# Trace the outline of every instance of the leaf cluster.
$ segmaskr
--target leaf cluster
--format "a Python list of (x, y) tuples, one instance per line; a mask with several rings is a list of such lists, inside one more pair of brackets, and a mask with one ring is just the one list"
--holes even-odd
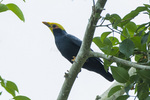
[[(6, 80), (4, 80), (0, 75), (0, 83), (1, 85), (7, 92), (13, 96), (13, 100), (32, 100), (28, 98), (28, 97), (20, 95), (16, 95), (16, 92), (19, 93), (18, 87), (17, 86), (14, 82)], [(0, 13), (3, 12), (10, 10), (11, 11), (15, 14), (16, 14), (19, 19), (23, 21), (25, 21), (24, 16), (21, 10), (17, 5), (13, 3), (3, 4), (1, 3), (3, 0), (0, 2)], [(0, 92), (0, 95), (2, 95), (2, 92)], [(24, 0), (23, 0), (24, 2), (26, 1)]]
[[(14, 82), (3, 79), (0, 75), (0, 83), (3, 88), (10, 94), (12, 95), (14, 100), (32, 100), (28, 98), (28, 97), (20, 95), (16, 95), (16, 92), (19, 93), (18, 87), (17, 86)], [(0, 95), (2, 95), (2, 92), (0, 92)]]
[[(110, 31), (104, 32), (98, 37), (94, 37), (93, 41), (99, 48), (99, 49), (107, 55), (110, 55), (118, 57), (129, 61), (133, 60), (140, 64), (150, 65), (150, 21), (138, 25), (132, 20), (140, 14), (148, 16), (150, 19), (150, 5), (146, 4), (142, 5), (144, 6), (140, 6), (133, 10), (122, 18), (117, 14), (106, 14), (106, 16), (102, 18), (101, 24), (96, 26), (99, 27), (106, 27), (111, 30)], [(117, 100), (125, 100), (130, 97), (129, 92), (129, 91), (134, 90), (135, 92), (135, 98), (137, 97), (141, 100), (145, 100), (149, 98), (150, 93), (150, 70), (138, 69), (136, 69), (136, 71), (134, 75), (130, 76), (128, 72), (130, 68), (130, 67), (124, 65), (117, 62), (115, 67), (113, 63), (114, 62), (111, 62), (104, 60), (104, 64), (106, 68), (110, 67), (112, 72), (112, 74), (115, 80), (121, 83), (125, 83), (126, 85), (125, 86), (119, 85), (112, 88), (109, 93), (108, 96), (109, 97), (115, 93), (116, 92), (122, 89), (122, 88), (125, 89), (126, 94), (117, 98)], [(105, 21), (109, 22), (111, 24), (104, 25)], [(120, 34), (118, 38), (118, 35), (115, 34)]]
[[(25, 20), (24, 16), (21, 10), (17, 5), (13, 3), (3, 4), (0, 2), (0, 13), (3, 12), (10, 10), (11, 11), (22, 21), (24, 22)], [(26, 1), (24, 0), (23, 0), (24, 2)]]

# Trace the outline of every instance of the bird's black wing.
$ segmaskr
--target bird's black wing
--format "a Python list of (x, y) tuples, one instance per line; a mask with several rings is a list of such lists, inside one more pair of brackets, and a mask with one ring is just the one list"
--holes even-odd
[[(70, 34), (66, 34), (66, 37), (70, 39), (73, 43), (80, 47), (82, 43), (82, 41), (78, 38)], [(97, 60), (102, 63), (104, 62), (99, 58), (94, 58)], [(91, 51), (93, 51), (92, 48)]]
[(72, 35), (68, 34), (66, 34), (66, 37), (72, 41), (75, 45), (80, 47), (82, 43), (82, 41), (78, 38)]
[[(83, 66), (83, 68), (87, 69), (88, 70), (93, 71), (100, 74), (101, 75), (107, 79), (107, 80), (112, 81), (114, 80), (111, 74), (111, 73), (105, 71), (102, 60), (99, 58), (95, 57), (91, 57), (90, 59), (89, 57)], [(66, 36), (71, 42), (72, 40), (72, 44), (73, 43), (78, 47), (80, 48), (82, 43), (82, 41), (76, 37), (72, 35), (68, 34), (66, 34)], [(93, 51), (92, 48), (91, 51)]]

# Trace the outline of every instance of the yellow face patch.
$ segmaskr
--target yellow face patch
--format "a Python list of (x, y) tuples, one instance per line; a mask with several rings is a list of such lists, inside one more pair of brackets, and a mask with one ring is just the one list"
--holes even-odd
[(65, 30), (62, 25), (58, 24), (59, 23), (47, 22), (43, 22), (45, 25), (49, 27), (49, 28), (52, 32), (53, 34), (53, 29), (60, 28), (61, 30)]

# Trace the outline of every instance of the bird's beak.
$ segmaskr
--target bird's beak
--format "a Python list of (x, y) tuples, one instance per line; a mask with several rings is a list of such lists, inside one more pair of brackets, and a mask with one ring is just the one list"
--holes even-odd
[(53, 34), (53, 28), (52, 30), (51, 23), (49, 22), (43, 22), (45, 21), (41, 22), (46, 25), (47, 27), (48, 25), (48, 27), (51, 31)]
[(51, 28), (51, 25), (47, 22), (41, 22), (44, 24), (50, 28)]

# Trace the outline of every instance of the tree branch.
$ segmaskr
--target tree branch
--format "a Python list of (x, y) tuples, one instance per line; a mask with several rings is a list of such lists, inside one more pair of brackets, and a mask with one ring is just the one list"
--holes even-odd
[[(96, 100), (116, 100), (117, 98), (125, 93), (125, 89), (123, 88), (115, 93), (111, 96), (108, 98), (108, 94), (111, 88), (117, 86), (118, 85), (122, 85), (124, 88), (125, 84), (116, 82), (114, 82), (101, 96), (97, 96)], [(129, 73), (130, 76), (137, 74), (136, 73), (135, 74), (136, 70), (135, 68), (130, 68)]]
[(122, 89), (113, 94), (112, 96), (108, 97), (108, 94), (111, 89), (112, 88), (118, 85), (122, 85), (124, 87), (126, 85), (122, 83), (119, 83), (115, 81), (102, 95), (98, 96), (97, 96), (95, 100), (116, 100), (116, 98), (124, 94), (125, 91), (123, 87)]
[(92, 12), (91, 16), (89, 20), (89, 22), (86, 29), (83, 41), (80, 49), (75, 60), (75, 61), (71, 67), (70, 71), (66, 75), (64, 83), (58, 96), (57, 100), (67, 100), (68, 97), (71, 89), (75, 80), (77, 76), (77, 75), (81, 69), (81, 68), (85, 62), (88, 57), (89, 57), (88, 52), (89, 54), (91, 44), (95, 30), (95, 27), (100, 17), (100, 15), (107, 0), (98, 0), (96, 4), (95, 3), (95, 8)]
[(90, 51), (89, 55), (92, 57), (98, 57), (103, 58), (107, 60), (115, 62), (128, 66), (136, 68), (145, 70), (146, 69), (150, 70), (150, 66), (142, 65), (132, 62), (126, 60), (113, 56), (108, 56), (104, 54), (96, 52)]

